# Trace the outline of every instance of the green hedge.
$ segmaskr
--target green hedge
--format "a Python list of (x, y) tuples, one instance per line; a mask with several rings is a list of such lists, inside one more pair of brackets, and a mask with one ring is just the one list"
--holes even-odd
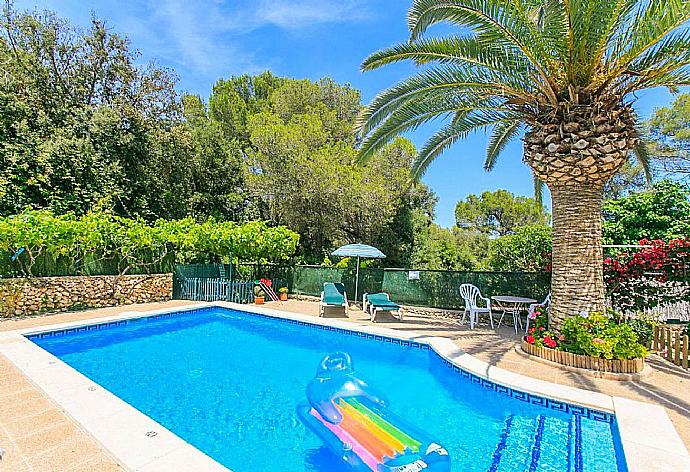
[(230, 222), (218, 222), (212, 219), (199, 223), (190, 218), (178, 220), (158, 220), (152, 225), (138, 219), (121, 218), (106, 212), (96, 211), (77, 218), (74, 214), (55, 215), (45, 210), (28, 210), (20, 214), (0, 218), (0, 276), (37, 276), (115, 274), (167, 272), (173, 270), (175, 262), (204, 262), (217, 261), (228, 262), (232, 259), (262, 263), (286, 261), (294, 254), (299, 240), (299, 235), (284, 227), (269, 227), (265, 222), (257, 221), (241, 224)]

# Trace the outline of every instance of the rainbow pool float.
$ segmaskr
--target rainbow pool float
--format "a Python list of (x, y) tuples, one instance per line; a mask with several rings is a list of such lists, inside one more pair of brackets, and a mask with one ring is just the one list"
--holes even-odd
[(350, 356), (346, 353), (339, 352), (326, 356), (319, 365), (316, 378), (311, 381), (307, 388), (308, 405), (298, 406), (298, 414), (303, 423), (317, 435), (330, 450), (356, 470), (380, 472), (446, 472), (450, 470), (450, 459), (446, 449), (434, 441), (421, 431), (406, 423), (386, 409), (385, 404), (379, 397), (373, 394), (365, 382), (355, 377)]

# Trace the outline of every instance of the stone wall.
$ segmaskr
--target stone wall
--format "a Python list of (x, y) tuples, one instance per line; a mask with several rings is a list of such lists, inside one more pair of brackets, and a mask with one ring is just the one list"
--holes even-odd
[(0, 317), (23, 316), (56, 311), (63, 311), (170, 300), (172, 295), (172, 274), (159, 274), (155, 275), (91, 276), (53, 277), (5, 279), (0, 279)]

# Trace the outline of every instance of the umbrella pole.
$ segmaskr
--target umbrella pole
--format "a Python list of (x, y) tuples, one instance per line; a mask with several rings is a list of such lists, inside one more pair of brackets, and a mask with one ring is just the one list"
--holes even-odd
[(354, 302), (356, 305), (358, 298), (358, 288), (359, 274), (360, 258), (358, 255), (357, 259), (356, 276), (355, 296)]

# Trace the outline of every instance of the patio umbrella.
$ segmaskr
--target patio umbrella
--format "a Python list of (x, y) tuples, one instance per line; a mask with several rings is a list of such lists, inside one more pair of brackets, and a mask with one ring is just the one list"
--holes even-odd
[(374, 247), (362, 244), (349, 244), (340, 247), (330, 254), (341, 257), (357, 257), (356, 274), (355, 296), (354, 299), (356, 303), (358, 296), (359, 269), (360, 267), (360, 258), (385, 258), (386, 256), (381, 251)]

